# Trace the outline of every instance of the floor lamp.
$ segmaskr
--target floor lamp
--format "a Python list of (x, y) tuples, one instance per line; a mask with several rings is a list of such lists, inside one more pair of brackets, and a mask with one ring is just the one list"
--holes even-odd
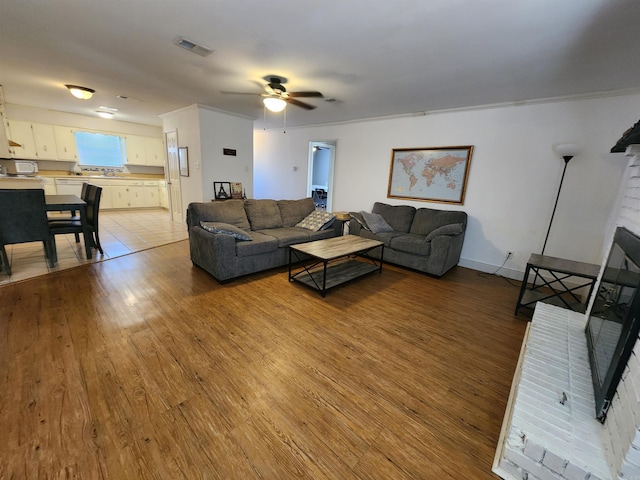
[(556, 198), (548, 228), (544, 242), (541, 254), (544, 255), (545, 250), (548, 239), (558, 203), (559, 198), (563, 183), (568, 163), (573, 157), (579, 153), (579, 147), (574, 144), (561, 144), (553, 147), (553, 150), (562, 157), (565, 162)]

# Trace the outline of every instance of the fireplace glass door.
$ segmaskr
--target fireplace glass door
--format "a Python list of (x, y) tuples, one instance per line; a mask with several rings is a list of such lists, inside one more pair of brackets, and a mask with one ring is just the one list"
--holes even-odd
[(637, 291), (640, 281), (640, 239), (623, 228), (618, 228), (614, 240), (590, 314), (586, 331), (596, 404), (596, 416), (603, 421), (638, 335), (640, 327), (640, 296)]

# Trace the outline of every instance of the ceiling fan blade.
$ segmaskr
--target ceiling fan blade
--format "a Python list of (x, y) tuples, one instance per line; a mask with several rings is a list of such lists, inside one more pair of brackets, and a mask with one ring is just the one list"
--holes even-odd
[(309, 110), (310, 110), (317, 108), (313, 105), (312, 105), (296, 100), (292, 98), (286, 98), (285, 101), (290, 104), (293, 105)]
[(300, 91), (298, 92), (288, 92), (288, 96), (291, 97), (323, 97), (323, 93), (316, 91)]
[(219, 93), (226, 94), (245, 95), (254, 95), (254, 96), (258, 95), (263, 95), (262, 93), (258, 92), (257, 93), (245, 92), (226, 91), (222, 91)]

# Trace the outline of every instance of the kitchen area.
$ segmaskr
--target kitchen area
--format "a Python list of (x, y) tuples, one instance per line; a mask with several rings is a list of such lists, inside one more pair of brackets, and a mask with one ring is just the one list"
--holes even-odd
[(83, 182), (88, 182), (102, 187), (101, 210), (120, 209), (167, 208), (167, 186), (164, 176), (165, 156), (162, 138), (125, 134), (114, 134), (121, 139), (123, 156), (121, 165), (114, 168), (103, 168), (98, 166), (82, 164), (79, 159), (75, 139), (75, 131), (87, 131), (76, 128), (23, 121), (5, 120), (0, 128), (0, 143), (5, 135), (8, 148), (0, 154), (0, 189), (44, 188), (46, 194), (72, 194), (80, 196)]

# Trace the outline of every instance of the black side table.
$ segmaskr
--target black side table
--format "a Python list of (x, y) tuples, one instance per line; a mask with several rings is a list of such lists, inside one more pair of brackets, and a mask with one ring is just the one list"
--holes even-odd
[[(536, 302), (541, 301), (580, 312), (585, 312), (588, 300), (592, 292), (600, 270), (600, 265), (591, 264), (537, 254), (531, 254), (527, 265), (515, 310), (516, 316), (521, 307), (534, 308)], [(584, 303), (574, 292), (585, 287), (589, 287), (589, 293)], [(581, 279), (578, 284), (573, 283), (569, 285), (564, 281), (573, 277)], [(535, 276), (532, 284), (527, 283), (531, 272)], [(542, 276), (541, 271), (547, 272), (547, 279)]]

